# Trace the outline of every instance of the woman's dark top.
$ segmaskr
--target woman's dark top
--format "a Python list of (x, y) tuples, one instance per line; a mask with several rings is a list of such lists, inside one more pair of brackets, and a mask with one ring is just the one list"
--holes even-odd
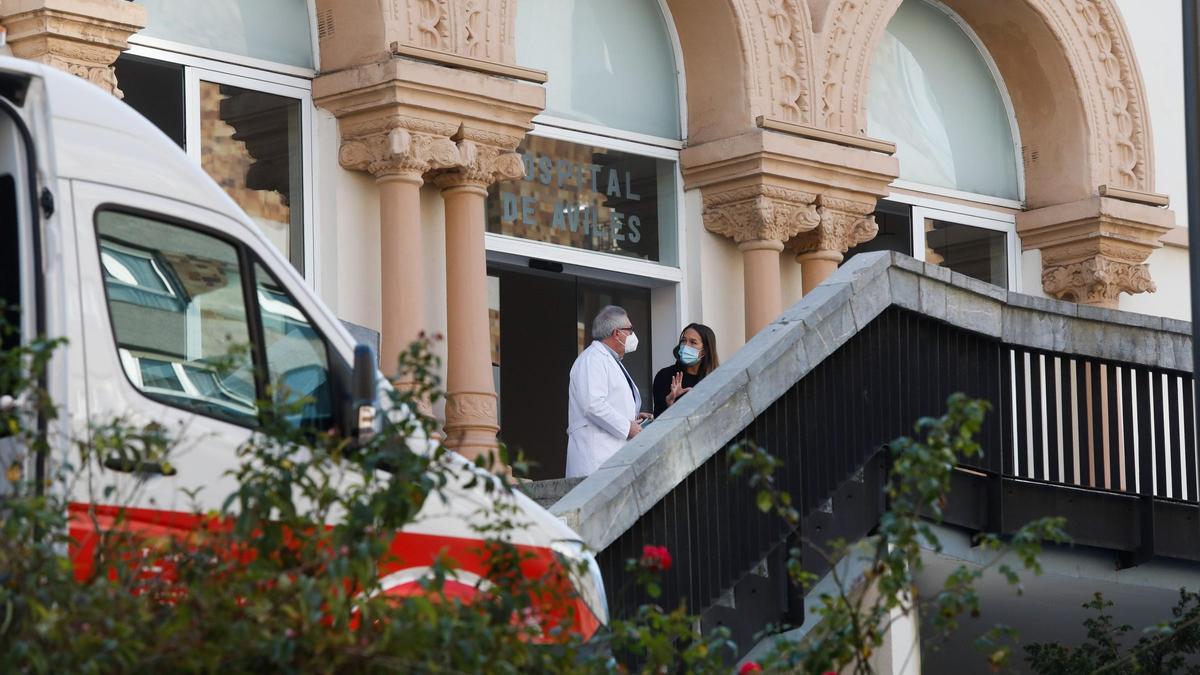
[(667, 410), (667, 397), (671, 389), (671, 382), (676, 373), (683, 371), (682, 387), (686, 389), (695, 386), (702, 378), (698, 375), (689, 374), (684, 367), (677, 363), (660, 370), (653, 379), (653, 414), (657, 417)]

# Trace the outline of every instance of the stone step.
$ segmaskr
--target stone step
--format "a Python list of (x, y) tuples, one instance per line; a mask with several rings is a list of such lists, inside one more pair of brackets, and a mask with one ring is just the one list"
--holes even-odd
[(517, 488), (544, 508), (549, 508), (583, 480), (583, 478), (562, 478), (557, 479), (538, 481), (526, 481), (518, 484)]

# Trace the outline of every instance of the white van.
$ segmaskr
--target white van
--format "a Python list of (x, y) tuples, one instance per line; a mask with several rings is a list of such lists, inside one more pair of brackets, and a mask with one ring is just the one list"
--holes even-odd
[[(0, 58), (0, 299), (21, 309), (21, 339), (41, 335), (67, 338), (69, 346), (53, 356), (46, 388), (63, 411), (49, 438), (62, 439), (50, 457), (18, 457), (28, 476), (46, 477), (49, 463), (65, 459), (68, 438), (86, 428), (88, 420), (122, 419), (135, 424), (158, 422), (168, 430), (183, 430), (184, 440), (169, 464), (108, 462), (99, 478), (137, 486), (120, 492), (134, 503), (122, 503), (134, 525), (188, 527), (196, 498), (202, 508), (215, 508), (236, 488), (228, 471), (237, 465), (236, 449), (249, 439), (258, 422), (257, 401), (267, 385), (255, 372), (309, 400), (294, 422), (322, 429), (355, 429), (360, 411), (340, 403), (350, 397), (351, 382), (386, 383), (367, 359), (357, 358), (350, 334), (240, 208), (164, 134), (128, 106), (83, 79), (21, 59)], [(415, 525), (397, 534), (391, 550), (404, 558), (406, 568), (386, 570), (385, 587), (400, 596), (411, 592), (438, 550), (460, 561), (474, 559), (480, 537), (466, 522), (492, 496), (460, 490), (444, 505), (430, 498)], [(511, 534), (514, 542), (553, 563), (555, 553), (587, 562), (592, 573), (574, 581), (581, 600), (579, 630), (588, 635), (608, 619), (603, 587), (594, 561), (571, 530), (523, 494), (515, 497), (531, 526)], [(70, 496), (73, 510), (107, 513), (113, 508), (81, 479)], [(483, 572), (461, 561), (464, 585)], [(90, 518), (72, 519), (81, 528), (90, 527)], [(385, 400), (377, 389), (367, 399)]]

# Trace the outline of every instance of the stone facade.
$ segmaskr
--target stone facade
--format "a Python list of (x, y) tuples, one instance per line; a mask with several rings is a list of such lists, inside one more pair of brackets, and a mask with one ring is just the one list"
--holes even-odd
[(121, 0), (6, 0), (0, 7), (0, 20), (7, 30), (7, 38), (14, 56), (25, 58), (56, 67), (86, 79), (120, 97), (121, 93), (111, 66), (122, 51), (128, 47), (128, 38), (146, 25), (146, 11), (140, 4)]

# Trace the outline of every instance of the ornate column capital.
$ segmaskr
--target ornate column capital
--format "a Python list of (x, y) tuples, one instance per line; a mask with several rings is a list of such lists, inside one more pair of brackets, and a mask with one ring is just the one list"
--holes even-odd
[(703, 220), (707, 230), (727, 237), (740, 244), (757, 241), (785, 242), (802, 232), (815, 228), (819, 221), (814, 194), (769, 184), (757, 184), (704, 194)]
[(343, 168), (368, 172), (379, 178), (391, 175), (410, 175), (421, 178), (428, 170), (454, 166), (459, 162), (459, 147), (448, 137), (398, 127), (388, 130), (344, 139), (339, 150), (339, 162)]
[(1103, 256), (1093, 256), (1079, 261), (1049, 266), (1043, 265), (1042, 281), (1044, 290), (1052, 297), (1101, 307), (1116, 308), (1119, 294), (1126, 293), (1156, 292), (1157, 288), (1150, 275), (1148, 265), (1111, 259)]
[(839, 255), (849, 247), (873, 237), (877, 229), (869, 215), (874, 209), (875, 201), (888, 193), (889, 185), (899, 172), (890, 144), (844, 135), (826, 133), (803, 126), (762, 118), (757, 129), (736, 136), (689, 147), (681, 155), (686, 188), (700, 187), (704, 193), (706, 229), (740, 242), (768, 238), (791, 243), (800, 251), (830, 250)]
[(118, 87), (112, 64), (128, 46), (128, 38), (146, 25), (147, 16), (145, 8), (139, 4), (122, 0), (5, 0), (0, 6), (0, 18), (7, 30), (7, 40), (15, 56), (55, 67), (88, 80), (120, 98), (124, 95)]
[(431, 172), (436, 176), (454, 173), (462, 180), (486, 186), (502, 177), (513, 177), (521, 162), (513, 153), (532, 124), (532, 119), (544, 106), (545, 90), (527, 83), (483, 73), (449, 68), (436, 63), (388, 57), (383, 60), (321, 75), (313, 83), (314, 103), (330, 111), (337, 118), (343, 142), (339, 157), (342, 167), (370, 172), (378, 176), (401, 173), (419, 176)]
[(1017, 216), (1017, 229), (1024, 250), (1038, 249), (1041, 253), (1043, 290), (1050, 296), (1074, 302), (1116, 308), (1120, 293), (1132, 294), (1157, 291), (1145, 261), (1153, 251), (1161, 247), (1160, 238), (1173, 228), (1174, 212), (1149, 203), (1152, 196), (1123, 191), (1130, 199), (1101, 196), (1024, 212)]
[(797, 253), (797, 258), (812, 257), (817, 254), (835, 262), (840, 262), (848, 249), (874, 238), (878, 232), (878, 227), (872, 214), (875, 208), (875, 200), (863, 201), (840, 198), (823, 195), (818, 199), (819, 226), (789, 241), (789, 247)]
[(520, 138), (492, 138), (488, 139), (503, 145), (487, 144), (464, 138), (457, 142), (457, 159), (455, 163), (441, 168), (433, 174), (433, 183), (442, 189), (470, 186), (484, 190), (498, 180), (515, 179), (523, 177), (525, 172), (524, 164), (519, 154), (514, 151), (519, 142)]

